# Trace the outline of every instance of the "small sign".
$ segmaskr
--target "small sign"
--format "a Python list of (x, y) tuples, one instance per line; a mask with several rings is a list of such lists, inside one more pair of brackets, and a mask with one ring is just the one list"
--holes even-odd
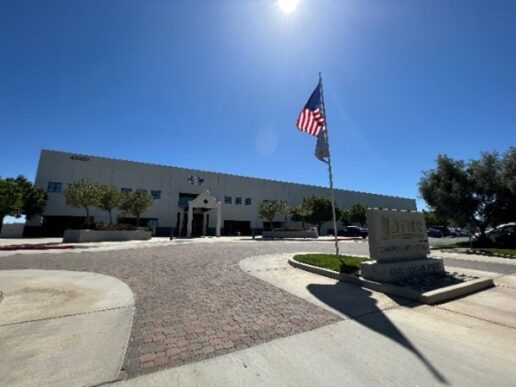
[(75, 155), (74, 155), (70, 156), (71, 161), (72, 160), (79, 161), (90, 161), (90, 158), (85, 156)]
[(204, 178), (199, 176), (194, 176), (190, 175), (192, 176), (188, 176), (188, 182), (193, 185), (202, 185), (204, 182)]
[(423, 213), (417, 212), (393, 211), (389, 210), (369, 209), (367, 211), (369, 247), (370, 256), (378, 262), (397, 261), (426, 258), (429, 251), (429, 246), (425, 222)]

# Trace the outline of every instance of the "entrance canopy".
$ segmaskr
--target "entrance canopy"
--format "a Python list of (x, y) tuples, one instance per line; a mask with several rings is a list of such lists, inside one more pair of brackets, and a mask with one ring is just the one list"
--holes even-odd
[[(221, 203), (207, 190), (200, 194), (194, 199), (188, 202), (188, 207), (184, 210), (187, 211), (187, 231), (186, 236), (191, 238), (192, 234), (192, 226), (194, 209), (199, 210), (203, 213), (203, 231), (202, 235), (207, 235), (207, 212), (215, 208), (217, 217), (216, 222), (216, 236), (220, 238), (221, 222)], [(180, 215), (180, 227), (182, 227), (183, 221), (184, 211)]]

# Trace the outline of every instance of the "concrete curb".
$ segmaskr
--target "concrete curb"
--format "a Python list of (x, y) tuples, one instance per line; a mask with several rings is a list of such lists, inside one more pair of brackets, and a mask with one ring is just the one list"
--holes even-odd
[(331, 278), (361, 286), (376, 291), (393, 295), (431, 305), (462, 297), (494, 286), (493, 280), (489, 278), (481, 278), (463, 283), (449, 286), (431, 291), (423, 293), (403, 288), (395, 285), (367, 280), (361, 277), (340, 273), (327, 269), (295, 261), (292, 256), (287, 262), (294, 267)]
[(468, 250), (467, 249), (466, 254), (477, 255), (488, 256), (499, 257), (503, 258), (516, 259), (516, 257), (512, 255), (507, 254), (493, 253), (480, 250)]
[(515, 259), (516, 261), (516, 256), (507, 254), (493, 253), (480, 250), (460, 248), (442, 249), (436, 248), (431, 250), (437, 250), (438, 251), (442, 253), (454, 253), (459, 254), (476, 255), (492, 257), (506, 258), (511, 259)]

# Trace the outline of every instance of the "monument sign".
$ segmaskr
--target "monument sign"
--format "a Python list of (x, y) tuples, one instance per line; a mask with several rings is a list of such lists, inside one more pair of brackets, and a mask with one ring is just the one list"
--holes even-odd
[(375, 260), (361, 264), (362, 276), (367, 279), (385, 282), (393, 282), (414, 276), (423, 275), (439, 272), (444, 272), (444, 266), (442, 260), (434, 258), (428, 258), (429, 246), (425, 222), (423, 214), (418, 212), (394, 211), (389, 210), (367, 209), (369, 248), (371, 258)]

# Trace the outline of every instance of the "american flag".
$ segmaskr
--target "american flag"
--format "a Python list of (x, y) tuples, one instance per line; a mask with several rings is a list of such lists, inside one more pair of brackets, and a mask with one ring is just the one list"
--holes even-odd
[(188, 176), (188, 182), (193, 185), (202, 185), (204, 182), (204, 178), (198, 176), (194, 176), (190, 175), (192, 176)]
[(299, 130), (310, 134), (317, 137), (321, 131), (325, 129), (325, 118), (322, 110), (321, 95), (321, 82), (319, 82), (299, 116), (296, 125)]

